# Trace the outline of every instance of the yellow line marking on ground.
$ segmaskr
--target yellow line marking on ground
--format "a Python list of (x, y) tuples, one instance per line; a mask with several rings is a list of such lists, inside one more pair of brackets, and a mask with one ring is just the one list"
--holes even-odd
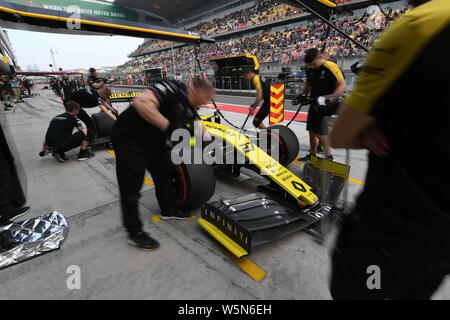
[(300, 166), (304, 166), (304, 163), (298, 161), (294, 161), (293, 163), (299, 165)]
[(148, 186), (152, 186), (154, 185), (153, 181), (151, 181), (146, 175), (144, 178), (144, 184)]
[(109, 154), (115, 158), (116, 157), (115, 154), (114, 150), (106, 150)]
[[(157, 223), (161, 221), (161, 216), (159, 215), (155, 215), (150, 219), (154, 222)], [(184, 221), (191, 221), (195, 219), (196, 217), (196, 215), (190, 215), (192, 216), (188, 219)]]
[[(353, 183), (361, 185), (365, 185), (366, 184), (362, 181), (352, 178), (348, 178), (348, 181)], [(297, 160), (293, 162), (295, 164), (300, 166), (304, 166), (305, 164), (299, 161), (297, 161), (301, 158), (297, 158)]]
[(259, 282), (265, 277), (266, 273), (265, 271), (255, 264), (252, 260), (247, 257), (238, 258), (226, 249), (220, 244), (216, 242), (216, 246), (228, 257), (235, 263), (246, 273), (254, 280), (257, 282)]
[(195, 219), (196, 217), (196, 215), (191, 215), (191, 217), (187, 220), (185, 221), (191, 221)]
[[(155, 183), (146, 176), (144, 178), (144, 184), (147, 186), (153, 186), (154, 184)], [(111, 156), (115, 158), (116, 157), (115, 154), (114, 150), (106, 150)]]
[(361, 181), (351, 178), (348, 179), (349, 182), (353, 182), (353, 183), (361, 185), (365, 185), (366, 184), (362, 181)]

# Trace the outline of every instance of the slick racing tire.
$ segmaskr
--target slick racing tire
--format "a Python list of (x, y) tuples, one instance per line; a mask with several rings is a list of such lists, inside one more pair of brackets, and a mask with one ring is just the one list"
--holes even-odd
[(175, 176), (174, 181), (177, 191), (177, 204), (180, 208), (189, 209), (198, 208), (209, 200), (215, 192), (215, 175), (213, 167), (205, 164), (183, 164), (175, 166), (176, 173)]
[(103, 112), (99, 112), (92, 115), (96, 130), (96, 137), (98, 138), (109, 137), (113, 126), (115, 122), (115, 121), (108, 116), (104, 113)]
[(173, 181), (176, 187), (177, 193), (177, 204), (180, 208), (189, 209), (198, 208), (209, 200), (215, 192), (216, 182), (214, 169), (211, 165), (201, 164), (184, 164), (174, 165), (175, 168), (173, 177)]
[[(267, 128), (268, 129), (260, 133), (270, 135), (271, 139), (276, 139), (279, 143), (279, 157), (278, 162), (284, 166), (291, 164), (297, 157), (299, 153), (300, 148), (297, 136), (295, 134), (291, 129), (285, 126), (281, 125), (274, 125)], [(273, 133), (272, 130), (277, 130), (278, 134)], [(269, 150), (268, 154), (271, 154), (271, 150)]]

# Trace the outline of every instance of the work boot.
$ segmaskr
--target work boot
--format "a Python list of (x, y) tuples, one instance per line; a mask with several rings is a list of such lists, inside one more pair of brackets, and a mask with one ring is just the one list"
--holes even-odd
[(178, 220), (187, 220), (191, 218), (191, 216), (189, 213), (178, 210), (176, 210), (174, 211), (165, 213), (161, 213), (160, 216), (162, 220), (173, 220), (171, 219)]
[(52, 156), (59, 162), (62, 163), (68, 160), (65, 155), (64, 152), (52, 152)]
[(78, 161), (83, 161), (95, 156), (96, 155), (92, 153), (87, 150), (80, 150), (79, 154), (78, 155)]
[(158, 249), (159, 248), (159, 244), (156, 240), (152, 238), (146, 232), (142, 232), (142, 231), (135, 234), (129, 234), (128, 238), (130, 243), (133, 245), (137, 246), (139, 248), (150, 251), (154, 251)]

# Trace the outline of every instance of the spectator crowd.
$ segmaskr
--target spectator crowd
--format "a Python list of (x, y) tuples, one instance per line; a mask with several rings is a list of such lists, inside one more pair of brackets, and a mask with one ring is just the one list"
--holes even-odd
[[(334, 30), (328, 33), (327, 26), (318, 19), (308, 21), (305, 25), (289, 28), (275, 32), (269, 32), (232, 39), (202, 46), (199, 57), (204, 68), (209, 66), (208, 60), (215, 57), (226, 56), (237, 54), (249, 54), (257, 56), (260, 62), (267, 63), (277, 62), (283, 64), (301, 59), (309, 48), (319, 48), (325, 43), (328, 56), (359, 57), (365, 55), (363, 50)], [(354, 39), (368, 47), (373, 42), (389, 24), (393, 20), (405, 12), (407, 8), (399, 10), (389, 10), (388, 14), (374, 17), (366, 16), (353, 16), (343, 15), (336, 17), (334, 23)], [(184, 47), (179, 49), (166, 51), (142, 58), (134, 59), (119, 67), (116, 72), (127, 73), (138, 73), (150, 66), (154, 67), (171, 66), (174, 60), (178, 69), (190, 70), (195, 65), (194, 56), (194, 49), (190, 47)]]
[[(255, 25), (267, 23), (283, 19), (301, 14), (303, 10), (291, 6), (283, 3), (277, 0), (261, 0), (254, 6), (240, 10), (234, 12), (224, 16), (200, 23), (192, 27), (186, 29), (186, 30), (209, 36), (214, 36), (234, 30), (244, 29)], [(172, 47), (174, 43), (169, 41), (148, 41), (137, 48), (130, 56), (137, 56)], [(354, 0), (336, 0), (337, 4), (353, 1)]]

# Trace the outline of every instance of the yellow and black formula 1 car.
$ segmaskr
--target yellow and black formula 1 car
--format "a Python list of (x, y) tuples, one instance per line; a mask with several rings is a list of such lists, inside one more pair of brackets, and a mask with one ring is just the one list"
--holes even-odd
[[(277, 240), (299, 231), (310, 229), (333, 211), (333, 205), (321, 202), (311, 186), (285, 167), (295, 160), (299, 151), (299, 143), (295, 133), (287, 127), (279, 125), (274, 126), (254, 137), (249, 137), (243, 132), (221, 123), (221, 116), (217, 111), (214, 115), (202, 116), (201, 122), (215, 141), (215, 146), (221, 145), (225, 152), (213, 154), (213, 163), (182, 163), (174, 166), (173, 181), (178, 189), (178, 205), (185, 208), (201, 208), (201, 217), (198, 221), (199, 225), (237, 257), (248, 255), (253, 247)], [(258, 187), (258, 192), (237, 198), (206, 203), (214, 195), (217, 171), (235, 177), (240, 176), (240, 168), (248, 168), (262, 175), (270, 183)], [(135, 93), (122, 93), (112, 97), (112, 102), (135, 98)], [(275, 142), (266, 147), (260, 144), (264, 133)], [(277, 144), (280, 146), (277, 161), (270, 155)], [(230, 158), (237, 162), (225, 162), (230, 149), (235, 154)], [(209, 149), (211, 145), (205, 145), (202, 154), (211, 153)]]
[(264, 150), (259, 146), (261, 137), (253, 141), (240, 131), (211, 120), (220, 119), (217, 115), (203, 121), (203, 125), (213, 137), (232, 147), (235, 152), (245, 158), (245, 162), (236, 164), (214, 164), (220, 168), (227, 167), (229, 173), (235, 176), (239, 174), (240, 168), (245, 167), (260, 173), (268, 180), (269, 184), (258, 187), (259, 192), (228, 200), (222, 200), (205, 204), (202, 208), (202, 216), (198, 222), (203, 228), (236, 256), (241, 257), (249, 254), (253, 247), (277, 240), (296, 232), (310, 228), (332, 212), (333, 206), (320, 202), (312, 187), (306, 183), (295, 174), (285, 167), (295, 159), (298, 153), (298, 141), (293, 133), (289, 128), (282, 126), (269, 127), (267, 131), (269, 135), (277, 136), (277, 142), (284, 146), (279, 151), (279, 162), (269, 155), (270, 150)]

